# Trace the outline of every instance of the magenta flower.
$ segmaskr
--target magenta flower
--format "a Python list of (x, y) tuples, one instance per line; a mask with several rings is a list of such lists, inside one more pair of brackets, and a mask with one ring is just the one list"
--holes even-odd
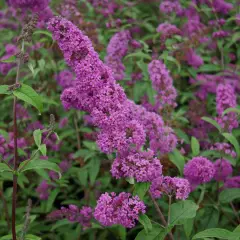
[(215, 172), (214, 179), (217, 181), (225, 181), (227, 177), (228, 177), (232, 174), (233, 170), (231, 165), (230, 162), (224, 159), (219, 159), (214, 162)]
[(203, 157), (199, 156), (201, 157), (195, 157), (193, 158), (185, 165), (184, 170), (184, 176), (188, 179), (191, 184), (197, 185), (203, 183), (209, 182), (214, 176), (215, 172), (215, 168), (213, 163), (209, 160), (207, 158)]
[(122, 156), (117, 156), (112, 166), (111, 171), (112, 175), (118, 179), (123, 177), (128, 178), (135, 178), (137, 182), (142, 182), (151, 181), (156, 178), (162, 175), (162, 166), (159, 159), (155, 158), (154, 156), (154, 152), (150, 150), (147, 151), (149, 152), (130, 152), (120, 155)]
[(131, 196), (131, 194), (123, 192), (118, 195), (112, 192), (113, 193), (106, 193), (101, 195), (97, 202), (97, 205), (94, 212), (94, 216), (102, 225), (106, 226), (110, 226), (116, 224), (120, 224), (127, 228), (133, 228), (135, 225), (138, 218), (141, 213), (145, 213), (146, 206), (144, 204), (139, 198), (138, 196)]
[(131, 39), (130, 33), (127, 29), (123, 31), (117, 32), (118, 33), (114, 34), (112, 38), (111, 38), (107, 48), (107, 54), (105, 59), (106, 65), (110, 67), (113, 71), (115, 80), (123, 80), (125, 76), (125, 67), (122, 62), (122, 58), (127, 54), (129, 43)]
[(173, 178), (166, 176), (167, 177), (162, 176), (157, 178), (152, 181), (152, 186), (151, 184), (150, 190), (154, 198), (161, 198), (163, 194), (165, 194), (169, 196), (175, 196), (176, 199), (180, 199), (183, 200), (187, 199), (188, 196), (191, 190), (189, 181), (187, 179), (179, 178), (175, 177)]
[(221, 127), (230, 132), (231, 132), (233, 128), (237, 128), (239, 124), (238, 123), (237, 117), (236, 113), (231, 112), (223, 116), (222, 115), (223, 112), (228, 108), (235, 108), (237, 105), (237, 101), (234, 88), (229, 84), (219, 84), (217, 88), (216, 96), (216, 100), (217, 106), (216, 105), (218, 115), (217, 120)]

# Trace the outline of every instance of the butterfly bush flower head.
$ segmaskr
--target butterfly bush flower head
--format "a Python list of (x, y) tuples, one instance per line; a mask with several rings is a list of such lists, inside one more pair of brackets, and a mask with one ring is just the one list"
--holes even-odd
[(123, 79), (125, 75), (125, 67), (122, 62), (122, 58), (127, 54), (129, 43), (131, 39), (130, 33), (127, 29), (123, 31), (117, 32), (118, 33), (114, 34), (109, 43), (107, 47), (107, 55), (105, 59), (105, 61), (106, 65), (110, 67), (113, 71), (115, 80), (123, 80)]
[[(5, 56), (4, 54), (1, 58), (1, 60), (5, 60), (16, 54), (18, 51), (18, 49), (15, 45), (11, 44), (7, 44), (5, 47)], [(0, 73), (4, 75), (6, 75), (12, 68), (16, 66), (16, 64), (14, 63), (8, 63), (0, 62)]]
[[(154, 115), (142, 107), (127, 99), (122, 87), (115, 82), (111, 69), (104, 64), (99, 58), (98, 54), (94, 50), (88, 37), (84, 36), (80, 30), (70, 22), (60, 17), (55, 17), (49, 21), (48, 27), (57, 41), (61, 50), (62, 50), (66, 61), (71, 68), (75, 71), (76, 79), (73, 86), (64, 90), (61, 96), (62, 103), (66, 109), (73, 108), (89, 112), (94, 125), (100, 129), (97, 141), (99, 148), (106, 153), (111, 153), (116, 151), (120, 154), (126, 151), (134, 151), (138, 150), (144, 146), (147, 138), (152, 142), (160, 144), (157, 151), (161, 151), (161, 142), (165, 141), (170, 133), (169, 129), (164, 129), (164, 123), (159, 115)], [(170, 151), (175, 147), (174, 141), (169, 141)]]
[(167, 23), (162, 23), (158, 26), (157, 31), (157, 32), (161, 33), (161, 37), (160, 38), (162, 42), (165, 42), (166, 40), (174, 35), (181, 35), (181, 30), (179, 29), (174, 25)]
[(58, 74), (55, 77), (57, 81), (58, 84), (64, 89), (68, 88), (72, 86), (73, 86), (73, 82), (75, 79), (75, 78), (72, 72), (68, 70), (64, 70), (62, 71)]
[(189, 181), (186, 179), (174, 177), (174, 178), (167, 176), (166, 177), (162, 176), (162, 177), (155, 178), (152, 182), (150, 189), (150, 191), (152, 194), (154, 198), (161, 198), (163, 194), (165, 194), (169, 196), (175, 196), (176, 199), (180, 199), (183, 200), (187, 199), (189, 194), (191, 190)]
[(189, 48), (186, 53), (186, 60), (189, 65), (197, 69), (198, 68), (204, 63), (202, 58), (198, 55), (196, 53), (192, 48)]
[(69, 118), (65, 117), (61, 119), (59, 123), (59, 128), (61, 128), (61, 129), (68, 125), (68, 119)]
[(219, 39), (224, 38), (229, 36), (231, 34), (229, 32), (222, 30), (218, 30), (220, 31), (213, 32), (212, 37), (216, 39)]
[(226, 179), (225, 183), (224, 184), (224, 188), (240, 188), (240, 176), (237, 176), (233, 177)]
[(110, 226), (116, 224), (120, 224), (127, 228), (133, 228), (138, 220), (140, 214), (145, 213), (146, 206), (144, 204), (139, 198), (138, 196), (133, 196), (129, 193), (122, 192), (118, 196), (114, 193), (106, 193), (101, 195), (97, 202), (97, 205), (94, 211), (94, 215), (95, 219), (105, 226)]
[(231, 11), (233, 9), (233, 5), (232, 4), (227, 2), (223, 0), (214, 0), (212, 1), (208, 0), (208, 5), (211, 7), (213, 7), (213, 10), (216, 12), (224, 14), (228, 14), (230, 10)]
[(21, 104), (17, 104), (16, 107), (17, 119), (25, 119), (25, 120), (30, 118), (30, 116), (26, 108), (24, 108)]
[(69, 205), (68, 208), (64, 207), (61, 208), (61, 214), (71, 222), (77, 222), (84, 227), (84, 229), (91, 227), (91, 222), (90, 222), (92, 218), (92, 211), (93, 211), (91, 207), (83, 206), (81, 209), (79, 208), (75, 205)]
[(214, 179), (217, 181), (223, 181), (232, 174), (233, 170), (231, 165), (230, 162), (224, 159), (219, 159), (214, 162), (215, 172)]
[(188, 179), (191, 184), (196, 184), (196, 185), (208, 182), (212, 179), (215, 173), (215, 168), (212, 162), (206, 158), (201, 156), (199, 157), (195, 157), (190, 160), (184, 167), (184, 175), (186, 179)]
[(20, 8), (26, 10), (24, 9), (29, 9), (35, 12), (37, 12), (45, 9), (48, 5), (50, 1), (51, 0), (9, 0), (9, 4), (14, 7), (16, 8)]
[(50, 189), (52, 189), (52, 186), (48, 184), (46, 180), (43, 180), (40, 184), (36, 189), (37, 194), (38, 193), (40, 201), (41, 200), (47, 200), (49, 196), (50, 192)]
[(88, 0), (95, 8), (97, 12), (101, 13), (103, 16), (108, 17), (109, 15), (113, 15), (120, 7), (120, 5), (118, 5), (116, 0)]
[(217, 104), (216, 109), (219, 116), (217, 118), (218, 123), (220, 124), (222, 128), (230, 132), (233, 131), (231, 130), (238, 127), (238, 122), (236, 113), (231, 112), (226, 114), (227, 115), (222, 116), (222, 113), (228, 108), (235, 108), (237, 105), (237, 101), (235, 91), (233, 87), (229, 84), (220, 84), (217, 86), (216, 97), (216, 102)]
[(234, 158), (237, 156), (236, 152), (235, 152), (230, 144), (226, 143), (216, 143), (212, 146), (211, 146), (210, 150), (215, 150), (220, 152), (220, 153), (229, 155)]
[(158, 103), (160, 108), (164, 108), (164, 105), (168, 105), (174, 107), (176, 107), (176, 100), (177, 94), (176, 90), (173, 85), (173, 81), (170, 75), (168, 70), (165, 65), (161, 60), (154, 60), (150, 62), (148, 66), (148, 70), (153, 87), (157, 92), (157, 94), (156, 99)]
[(160, 11), (166, 14), (172, 13), (176, 13), (177, 15), (181, 15), (183, 10), (178, 0), (170, 1), (167, 0), (163, 1), (160, 5)]
[(132, 178), (136, 179), (137, 182), (144, 182), (151, 181), (156, 178), (162, 175), (162, 165), (160, 164), (160, 160), (154, 157), (154, 152), (150, 150), (147, 151), (149, 152), (130, 152), (120, 155), (122, 156), (117, 156), (112, 166), (111, 171), (112, 175), (118, 179), (123, 177), (128, 178)]

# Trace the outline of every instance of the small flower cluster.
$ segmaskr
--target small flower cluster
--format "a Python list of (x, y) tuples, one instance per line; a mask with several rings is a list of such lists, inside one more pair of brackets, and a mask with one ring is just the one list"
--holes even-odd
[(81, 209), (75, 205), (69, 205), (68, 208), (62, 206), (60, 210), (56, 210), (51, 213), (47, 216), (47, 219), (52, 220), (57, 220), (66, 218), (67, 219), (71, 222), (76, 222), (83, 226), (83, 229), (87, 229), (87, 228), (91, 227), (92, 211), (93, 211), (92, 208), (85, 206), (84, 205)]
[(116, 10), (120, 8), (120, 5), (117, 4), (117, 1), (113, 0), (88, 0), (95, 8), (97, 12), (101, 13), (103, 16), (107, 17), (114, 14)]
[[(7, 44), (5, 47), (5, 56), (4, 54), (1, 58), (1, 60), (5, 60), (16, 54), (18, 52), (18, 48), (15, 45), (11, 44)], [(5, 75), (15, 66), (17, 65), (14, 63), (8, 63), (0, 62), (0, 73), (4, 75)]]
[[(233, 170), (231, 165), (229, 161), (223, 158), (222, 158), (215, 160), (214, 165), (216, 170), (215, 172), (214, 179), (217, 181), (224, 181), (231, 175), (232, 175)], [(220, 153), (229, 155), (234, 158), (237, 156), (236, 152), (232, 149), (231, 145), (227, 143), (216, 143), (209, 149), (213, 150), (221, 152)]]
[(131, 40), (131, 36), (129, 31), (127, 30), (126, 30), (115, 33), (110, 40), (107, 49), (107, 55), (105, 59), (106, 65), (110, 67), (113, 71), (115, 80), (123, 80), (125, 75), (125, 67), (122, 62), (122, 58), (126, 55), (128, 50), (129, 42)]
[(54, 77), (56, 78), (58, 84), (64, 89), (68, 88), (72, 86), (73, 86), (73, 81), (75, 80), (74, 76), (72, 72), (68, 70), (64, 70), (62, 71)]
[(191, 190), (189, 181), (186, 179), (174, 177), (173, 178), (168, 176), (164, 177), (160, 177), (153, 180), (150, 189), (150, 191), (154, 198), (161, 198), (163, 194), (165, 194), (169, 196), (175, 196), (176, 199), (186, 200), (184, 199), (188, 198), (188, 196)]
[(14, 7), (17, 8), (26, 9), (30, 9), (36, 12), (44, 10), (48, 5), (50, 0), (9, 0), (9, 4)]
[(223, 112), (228, 108), (235, 108), (237, 105), (236, 97), (234, 88), (229, 84), (219, 84), (217, 88), (216, 95), (216, 99), (217, 107), (216, 105), (217, 112), (219, 116), (217, 118), (218, 123), (220, 124), (222, 128), (230, 132), (233, 130), (231, 129), (237, 128), (239, 124), (238, 123), (237, 117), (236, 113), (231, 112), (223, 116), (222, 115)]
[(165, 0), (161, 2), (160, 7), (160, 11), (166, 14), (172, 13), (176, 13), (177, 15), (181, 15), (183, 10), (178, 0)]
[(185, 165), (184, 170), (184, 174), (185, 178), (189, 180), (189, 181), (192, 185), (196, 185), (208, 182), (213, 178), (215, 173), (215, 169), (214, 165), (211, 161), (204, 157), (194, 157)]
[(127, 228), (133, 228), (135, 225), (138, 218), (139, 214), (145, 213), (146, 206), (144, 204), (139, 198), (138, 196), (133, 196), (129, 193), (122, 192), (118, 196), (114, 193), (109, 194), (109, 193), (102, 194), (98, 200), (97, 205), (94, 211), (94, 216), (102, 225), (106, 226), (110, 226), (116, 224), (120, 224)]
[(181, 30), (179, 29), (174, 25), (167, 23), (162, 23), (158, 26), (157, 31), (157, 32), (161, 33), (161, 39), (160, 37), (161, 42), (165, 42), (166, 40), (174, 35), (181, 35)]
[(153, 60), (148, 66), (149, 75), (152, 82), (153, 88), (157, 91), (156, 102), (156, 103), (159, 107), (159, 109), (162, 109), (165, 105), (169, 106), (176, 107), (176, 100), (177, 94), (176, 90), (173, 85), (173, 81), (170, 75), (168, 70), (162, 61), (158, 60)]
[[(13, 159), (13, 155), (14, 145), (14, 135), (11, 131), (8, 135), (8, 138), (4, 138), (4, 136), (0, 135), (0, 154), (2, 158), (10, 163), (12, 163)], [(27, 160), (25, 159), (29, 156), (28, 145), (25, 139), (26, 138), (18, 138), (17, 140), (18, 148), (21, 148), (23, 151), (25, 156), (23, 156), (19, 157), (19, 160), (22, 161)]]
[(159, 159), (158, 159), (154, 157), (154, 152), (150, 150), (146, 151), (148, 152), (133, 152), (122, 154), (121, 156), (117, 156), (117, 157), (112, 166), (111, 171), (112, 175), (118, 179), (121, 178), (125, 177), (132, 178), (136, 179), (137, 182), (144, 182), (151, 181), (157, 177), (161, 174), (162, 174), (162, 167), (160, 163)]

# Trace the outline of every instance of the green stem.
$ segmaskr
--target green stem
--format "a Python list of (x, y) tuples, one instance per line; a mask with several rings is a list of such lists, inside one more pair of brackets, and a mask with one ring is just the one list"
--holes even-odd
[(197, 203), (199, 206), (202, 201), (204, 197), (206, 188), (206, 185), (204, 184), (202, 189), (201, 192), (200, 196)]

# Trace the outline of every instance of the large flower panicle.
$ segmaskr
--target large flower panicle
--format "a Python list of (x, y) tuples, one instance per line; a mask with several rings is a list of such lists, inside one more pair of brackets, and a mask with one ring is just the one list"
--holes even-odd
[[(66, 109), (73, 108), (86, 111), (90, 114), (93, 124), (100, 129), (97, 141), (98, 145), (103, 152), (110, 153), (115, 151), (119, 154), (126, 151), (137, 151), (146, 145), (146, 139), (151, 141), (154, 139), (159, 142), (164, 141), (167, 137), (170, 131), (165, 129), (162, 119), (159, 115), (154, 116), (143, 107), (137, 105), (133, 102), (127, 99), (122, 87), (117, 83), (113, 76), (112, 70), (100, 60), (98, 55), (93, 48), (90, 40), (75, 26), (70, 22), (60, 17), (54, 17), (49, 21), (48, 28), (53, 34), (54, 39), (56, 39), (60, 48), (63, 52), (65, 60), (75, 73), (76, 79), (73, 86), (64, 90), (61, 96), (62, 103)], [(177, 145), (173, 141), (169, 141), (170, 146), (168, 150), (170, 151)], [(154, 152), (161, 151), (161, 143), (158, 149)]]
[(151, 188), (150, 186), (150, 191), (154, 198), (161, 198), (163, 194), (170, 196), (174, 196), (176, 199), (180, 199), (183, 200), (187, 199), (189, 194), (191, 190), (189, 181), (186, 179), (176, 177), (172, 177), (174, 178), (167, 176), (165, 177), (161, 176), (163, 177), (159, 177), (152, 181)]
[(131, 40), (131, 36), (129, 30), (125, 30), (115, 33), (112, 38), (111, 38), (107, 47), (107, 55), (105, 59), (106, 65), (110, 67), (113, 71), (115, 80), (123, 80), (125, 76), (125, 67), (122, 62), (122, 58), (126, 55), (128, 50), (129, 42)]
[(170, 75), (168, 70), (165, 65), (161, 60), (152, 60), (148, 66), (149, 75), (152, 82), (153, 87), (157, 92), (156, 100), (158, 105), (159, 105), (159, 108), (163, 108), (166, 105), (173, 106), (171, 107), (176, 107), (176, 100), (177, 94), (176, 90), (173, 85), (173, 81)]
[(95, 219), (99, 221), (102, 225), (106, 226), (110, 226), (116, 224), (120, 224), (127, 228), (133, 228), (138, 220), (140, 214), (145, 213), (146, 206), (144, 204), (139, 198), (138, 196), (131, 196), (130, 193), (123, 192), (118, 195), (114, 193), (106, 193), (101, 195), (97, 202), (97, 205), (95, 209), (94, 214)]
[(218, 123), (220, 124), (222, 128), (230, 132), (233, 130), (231, 129), (237, 128), (239, 124), (238, 125), (238, 121), (236, 113), (232, 112), (225, 114), (227, 115), (222, 116), (223, 112), (228, 108), (235, 108), (237, 105), (237, 101), (235, 91), (233, 87), (229, 84), (225, 84), (220, 84), (217, 86), (216, 97), (216, 102), (217, 104), (216, 109), (219, 116), (217, 118)]
[(191, 184), (196, 185), (208, 182), (212, 179), (215, 173), (215, 169), (214, 165), (211, 161), (204, 157), (200, 157), (202, 156), (198, 157), (195, 157), (190, 160), (184, 167), (184, 175), (186, 179), (188, 179)]
[(154, 157), (154, 152), (150, 150), (146, 151), (148, 152), (132, 152), (123, 154), (117, 157), (114, 162), (112, 166), (111, 171), (112, 175), (118, 179), (123, 177), (128, 178), (132, 178), (136, 179), (137, 182), (144, 182), (151, 181), (157, 177), (161, 176), (162, 172), (162, 167), (160, 163), (160, 160)]

